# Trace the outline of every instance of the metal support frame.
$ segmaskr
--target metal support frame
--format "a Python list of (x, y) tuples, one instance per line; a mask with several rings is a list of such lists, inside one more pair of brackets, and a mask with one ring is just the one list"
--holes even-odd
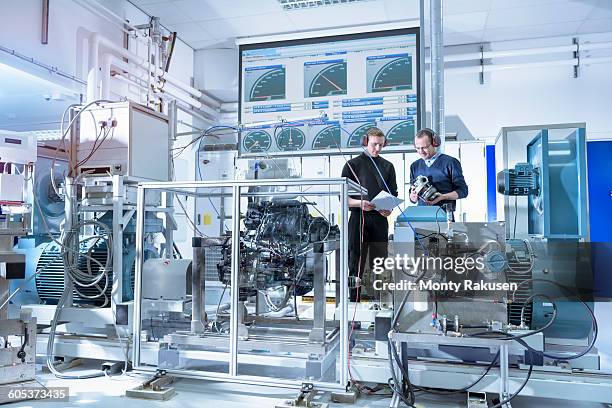
[(326, 262), (325, 255), (323, 252), (323, 245), (319, 245), (320, 248), (315, 248), (315, 253), (312, 255), (314, 264), (314, 278), (313, 287), (314, 299), (313, 327), (308, 338), (311, 342), (324, 343), (326, 338), (326, 329), (325, 325), (326, 321), (326, 299), (325, 292)]
[(578, 37), (573, 37), (572, 42), (576, 47), (576, 49), (573, 53), (573, 58), (577, 60), (577, 64), (573, 66), (573, 72), (574, 78), (578, 78), (580, 73), (580, 46)]
[[(432, 334), (410, 333), (405, 333), (391, 332), (389, 341), (394, 341), (399, 350), (402, 344), (410, 344), (411, 347), (418, 347), (420, 344), (429, 346), (434, 345), (439, 345), (473, 347), (487, 347), (492, 349), (496, 348), (499, 349), (499, 398), (502, 402), (510, 396), (510, 387), (509, 362), (510, 344), (509, 340), (499, 339), (492, 339), (472, 337), (458, 337)], [(399, 403), (399, 398), (393, 398), (390, 407), (397, 407)], [(504, 405), (509, 407), (509, 404)]]
[(479, 83), (484, 86), (484, 45), (481, 44), (480, 47), (480, 55), (481, 53), (480, 64)]
[(123, 185), (124, 180), (122, 175), (112, 175), (112, 187), (113, 195), (112, 199), (113, 209), (113, 223), (112, 227), (113, 235), (113, 270), (112, 295), (111, 308), (115, 314), (117, 304), (123, 302), (123, 284), (122, 273), (117, 273), (123, 269), (123, 231), (129, 221), (129, 217), (125, 223), (124, 219), (123, 208), (125, 198), (124, 195), (126, 191)]
[(41, 37), (41, 44), (45, 45), (48, 44), (49, 24), (49, 0), (42, 0), (42, 14)]
[(431, 59), (430, 68), (431, 75), (432, 103), (431, 111), (432, 119), (432, 123), (431, 127), (440, 137), (442, 143), (439, 150), (443, 151), (446, 133), (445, 126), (444, 86), (444, 56), (443, 33), (443, 0), (430, 0), (430, 55)]
[(0, 389), (4, 388), (0, 394), (0, 404), (11, 402), (10, 399), (3, 398), (12, 386), (19, 387), (19, 383), (35, 379), (35, 366), (37, 335), (37, 329), (36, 318), (32, 318), (30, 312), (22, 310), (18, 319), (2, 320), (0, 327), (0, 337), (2, 337), (8, 342), (8, 336), (21, 336), (22, 345), (20, 344), (6, 345), (0, 348)]
[(232, 190), (231, 194), (234, 202), (232, 218), (232, 244), (230, 329), (229, 358), (229, 368), (228, 373), (180, 370), (166, 370), (171, 374), (183, 377), (283, 387), (292, 388), (301, 388), (301, 381), (258, 376), (238, 374), (239, 333), (239, 295), (240, 235), (240, 196), (248, 196), (249, 192), (242, 194), (240, 190), (258, 186), (282, 186), (300, 188), (300, 191), (291, 192), (296, 196), (310, 196), (310, 192), (301, 190), (302, 186), (325, 186), (330, 188), (325, 195), (338, 197), (341, 203), (339, 257), (340, 314), (339, 341), (340, 357), (338, 362), (339, 382), (315, 382), (314, 385), (322, 389), (337, 390), (346, 388), (349, 382), (348, 367), (348, 241), (347, 233), (348, 217), (348, 194), (365, 194), (366, 190), (347, 178), (333, 178), (331, 179), (298, 179), (279, 180), (272, 179), (258, 180), (174, 182), (151, 182), (141, 183), (138, 188), (137, 209), (136, 269), (133, 332), (133, 365), (135, 370), (145, 372), (154, 372), (156, 368), (145, 365), (141, 359), (141, 326), (142, 272), (144, 256), (144, 227), (145, 211), (150, 210), (145, 207), (145, 196), (147, 191), (156, 190), (198, 197), (207, 196), (206, 189), (228, 188)]
[(193, 255), (192, 262), (192, 312), (191, 331), (194, 333), (203, 333), (206, 319), (206, 314), (204, 310), (205, 298), (205, 274), (204, 270), (205, 264), (205, 253), (204, 248), (202, 245), (202, 241), (199, 237), (192, 240)]

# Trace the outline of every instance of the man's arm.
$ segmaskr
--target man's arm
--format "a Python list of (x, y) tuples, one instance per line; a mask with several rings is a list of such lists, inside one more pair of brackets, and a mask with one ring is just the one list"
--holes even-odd
[(410, 166), (410, 193), (409, 198), (412, 203), (417, 203), (418, 201), (418, 197), (415, 190), (413, 186), (416, 177), (414, 169), (414, 164), (413, 162)]
[(453, 158), (450, 165), (450, 170), (451, 182), (453, 187), (453, 191), (444, 194), (440, 194), (433, 200), (429, 202), (432, 205), (434, 205), (441, 201), (447, 200), (454, 201), (467, 197), (468, 193), (468, 187), (465, 181), (462, 171), (461, 164), (457, 159)]
[(463, 175), (462, 168), (460, 163), (456, 158), (452, 162), (451, 173), (454, 192), (458, 195), (456, 199), (461, 199), (467, 197), (468, 193), (468, 187), (466, 183)]
[(389, 175), (387, 183), (390, 190), (389, 193), (397, 198), (398, 194), (398, 189), (397, 185), (396, 174), (393, 164), (390, 165)]
[[(365, 211), (370, 211), (374, 209), (374, 206), (367, 200), (363, 200), (359, 198), (349, 197), (348, 200), (348, 204), (350, 208), (361, 208)], [(340, 177), (345, 177), (350, 179), (360, 184), (355, 175), (354, 170), (348, 162), (344, 166)]]
[[(385, 181), (389, 190), (388, 192), (392, 195), (396, 197), (398, 196), (398, 192), (396, 176), (395, 170), (393, 164), (389, 163), (390, 165), (386, 177)], [(386, 210), (378, 210), (379, 213), (386, 217), (390, 216), (392, 211)]]
[(356, 198), (349, 197), (348, 199), (348, 203), (349, 207), (356, 208), (361, 208), (365, 211), (370, 211), (375, 209), (375, 207), (370, 201), (366, 200), (354, 199)]

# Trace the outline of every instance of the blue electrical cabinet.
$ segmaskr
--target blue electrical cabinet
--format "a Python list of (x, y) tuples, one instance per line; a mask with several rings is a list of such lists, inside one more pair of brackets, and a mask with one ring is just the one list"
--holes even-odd
[(612, 260), (612, 224), (609, 220), (612, 213), (612, 140), (606, 141), (591, 141), (587, 142), (588, 160), (588, 170), (589, 178), (588, 182), (589, 200), (590, 238), (592, 249), (592, 257), (594, 273), (594, 286), (597, 298), (612, 298), (612, 275), (609, 271)]

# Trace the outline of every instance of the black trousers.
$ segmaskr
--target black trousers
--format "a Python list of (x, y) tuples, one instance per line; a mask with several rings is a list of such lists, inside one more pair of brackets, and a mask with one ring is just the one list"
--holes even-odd
[[(351, 211), (348, 229), (348, 248), (349, 276), (359, 276), (363, 279), (366, 274), (372, 274), (373, 259), (379, 257), (386, 258), (388, 255), (388, 219), (377, 212), (363, 212), (363, 242), (361, 242), (362, 223), (361, 216), (361, 211)], [(350, 301), (357, 301), (358, 289), (350, 289)]]

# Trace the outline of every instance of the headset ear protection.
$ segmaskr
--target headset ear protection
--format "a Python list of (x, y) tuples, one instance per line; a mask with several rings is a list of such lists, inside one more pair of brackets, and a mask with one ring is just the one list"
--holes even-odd
[[(367, 147), (368, 145), (369, 139), (369, 135), (368, 137), (367, 131), (366, 133), (363, 137), (362, 142), (362, 146)], [(383, 145), (383, 147), (386, 147), (388, 144), (388, 140), (386, 136), (385, 137), (385, 141)]]
[(441, 146), (441, 139), (439, 135), (435, 133), (432, 129), (428, 128), (423, 128), (418, 132), (427, 135), (430, 141), (431, 145), (437, 148), (437, 147)]

